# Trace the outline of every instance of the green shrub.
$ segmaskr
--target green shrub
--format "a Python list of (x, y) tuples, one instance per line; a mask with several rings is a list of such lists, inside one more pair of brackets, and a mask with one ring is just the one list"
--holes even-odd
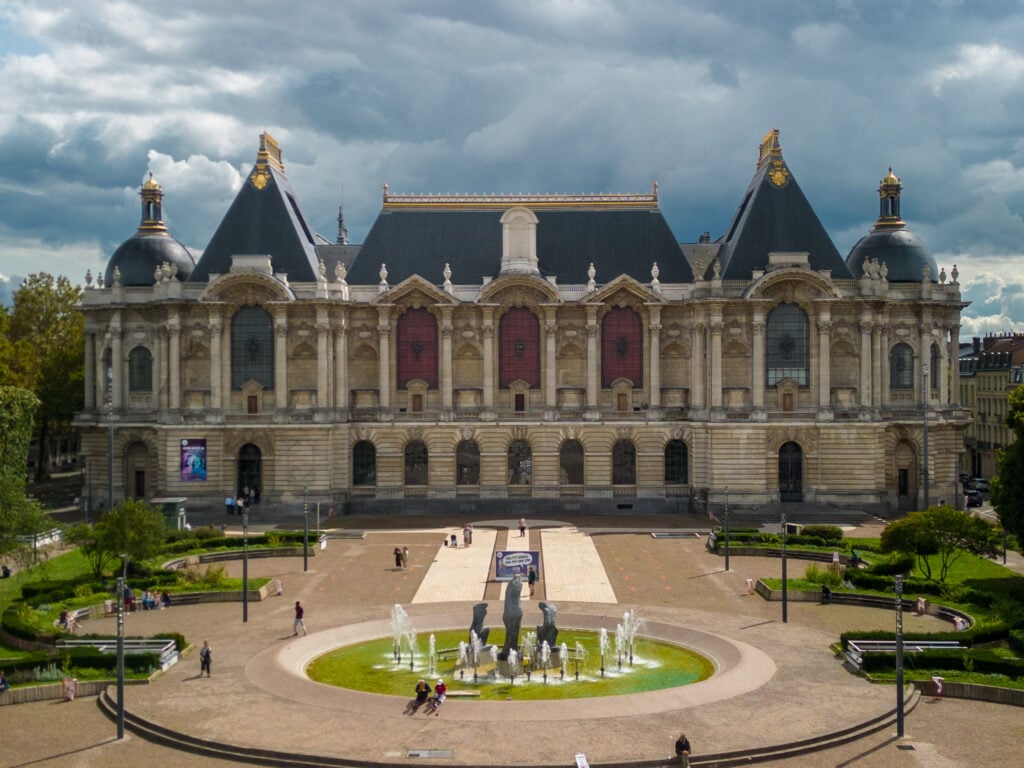
[(844, 537), (841, 527), (830, 525), (807, 525), (802, 529), (801, 536), (810, 537), (815, 537), (824, 541), (826, 546), (842, 546)]
[(836, 587), (842, 584), (842, 570), (840, 564), (830, 563), (822, 567), (815, 563), (811, 563), (805, 570), (805, 578), (812, 583), (826, 585), (832, 587)]
[(916, 562), (915, 556), (911, 554), (895, 553), (890, 555), (885, 559), (873, 562), (871, 566), (865, 570), (870, 574), (889, 577), (900, 574), (907, 574), (912, 572)]
[[(1005, 675), (1013, 679), (1020, 677), (1024, 672), (1024, 660), (1009, 658), (997, 654), (992, 650), (975, 648), (968, 651), (961, 649), (937, 650), (928, 650), (905, 655), (905, 666), (912, 669), (921, 669), (941, 671), (958, 671)], [(895, 670), (895, 653), (864, 653), (862, 667), (867, 673), (890, 672)]]

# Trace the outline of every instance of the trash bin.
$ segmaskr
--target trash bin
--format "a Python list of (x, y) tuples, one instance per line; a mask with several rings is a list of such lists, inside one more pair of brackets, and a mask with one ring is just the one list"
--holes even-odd
[(64, 677), (62, 683), (62, 696), (64, 701), (73, 701), (77, 692), (77, 679), (70, 677)]
[(926, 598), (918, 596), (916, 603), (916, 612), (919, 617), (925, 615), (927, 602)]
[(114, 601), (109, 599), (104, 601), (104, 610), (105, 616), (109, 617), (113, 615), (115, 610)]
[(934, 699), (941, 699), (943, 694), (943, 686), (944, 678), (940, 676), (932, 676), (931, 678), (933, 689), (933, 695)]

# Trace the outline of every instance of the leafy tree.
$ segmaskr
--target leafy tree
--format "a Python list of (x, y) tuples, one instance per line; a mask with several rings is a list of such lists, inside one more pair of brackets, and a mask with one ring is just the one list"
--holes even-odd
[(9, 377), (11, 382), (36, 393), (40, 401), (35, 417), (35, 426), (39, 431), (40, 459), (37, 463), (36, 480), (46, 478), (47, 466), (43, 459), (53, 432), (67, 429), (74, 415), (83, 406), (84, 386), (84, 318), (76, 308), (82, 292), (65, 277), (54, 277), (46, 273), (37, 273), (29, 276), (15, 292), (6, 335), (9, 346)]
[(992, 478), (990, 498), (1004, 530), (1017, 536), (1019, 540), (1024, 541), (1024, 386), (1019, 386), (1008, 396), (1009, 406), (1005, 421), (1006, 426), (1014, 432), (1015, 440), (999, 452), (996, 475)]
[(882, 533), (880, 549), (885, 553), (901, 552), (916, 555), (918, 569), (928, 580), (935, 580), (929, 556), (939, 556), (938, 582), (944, 583), (952, 565), (966, 553), (984, 556), (993, 556), (1000, 548), (1000, 536), (992, 524), (965, 511), (959, 511), (948, 505), (932, 506), (924, 511), (911, 513), (905, 518), (888, 524)]
[(0, 305), (0, 387), (12, 384), (12, 373), (10, 369), (10, 362), (13, 356), (12, 346), (7, 337), (10, 321), (10, 317), (9, 312), (6, 307)]
[(27, 557), (31, 552), (18, 541), (17, 536), (35, 534), (54, 526), (39, 504), (26, 497), (26, 485), (25, 470), (31, 436), (33, 414), (38, 404), (38, 400), (33, 393), (16, 387), (0, 386), (0, 554), (10, 553)]
[(64, 540), (72, 546), (78, 548), (86, 559), (94, 576), (101, 577), (108, 564), (120, 553), (111, 551), (104, 540), (104, 532), (102, 524), (95, 527), (84, 522), (68, 529), (64, 535)]
[(166, 533), (166, 527), (163, 516), (159, 511), (139, 500), (126, 500), (112, 509), (98, 524), (100, 543), (109, 558), (127, 555), (129, 560), (137, 563), (154, 557), (161, 551)]

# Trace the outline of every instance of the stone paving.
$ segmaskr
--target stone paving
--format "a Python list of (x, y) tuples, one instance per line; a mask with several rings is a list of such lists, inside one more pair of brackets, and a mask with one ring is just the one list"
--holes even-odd
[[(893, 708), (895, 695), (891, 686), (873, 686), (844, 672), (827, 647), (844, 628), (891, 628), (892, 614), (875, 609), (791, 603), (787, 625), (780, 622), (780, 605), (746, 595), (745, 578), (780, 575), (778, 559), (733, 557), (727, 573), (720, 558), (705, 553), (702, 539), (654, 539), (645, 525), (663, 528), (677, 521), (660, 518), (628, 521), (635, 529), (615, 529), (607, 519), (557, 528), (554, 521), (531, 522), (529, 546), (542, 546), (542, 579), (536, 599), (571, 587), (612, 595), (616, 603), (558, 598), (560, 626), (614, 626), (627, 608), (646, 618), (649, 632), (702, 646), (717, 660), (734, 657), (712, 681), (667, 692), (569, 702), (486, 702), (449, 700), (439, 717), (404, 716), (405, 699), (345, 691), (309, 682), (300, 672), (303, 663), (328, 647), (367, 635), (388, 636), (391, 605), (405, 605), (418, 631), (468, 626), (472, 601), (491, 601), (490, 625), (500, 627), (500, 592), (478, 570), (490, 566), (493, 548), (519, 548), (516, 521), (476, 521), (473, 547), (450, 549), (439, 544), (454, 526), (369, 531), (364, 539), (335, 539), (302, 570), (302, 558), (252, 560), (249, 575), (282, 578), (286, 595), (249, 605), (249, 623), (242, 624), (239, 604), (205, 604), (130, 615), (128, 633), (180, 629), (196, 644), (207, 638), (214, 649), (213, 677), (198, 678), (198, 659), (190, 656), (153, 685), (127, 687), (127, 710), (193, 736), (296, 753), (344, 756), (360, 760), (469, 765), (573, 765), (573, 755), (583, 751), (592, 763), (665, 758), (678, 731), (685, 727), (698, 753), (773, 744), (825, 733)], [(922, 703), (907, 719), (907, 738), (898, 744), (889, 732), (823, 753), (785, 761), (785, 765), (985, 766), (1015, 764), (1024, 730), (1019, 709), (951, 700)], [(219, 766), (223, 761), (175, 752), (130, 735), (122, 742), (111, 741), (113, 727), (88, 700), (0, 708), (0, 765)], [(291, 621), (295, 598), (307, 608), (308, 637), (292, 638)], [(411, 749), (449, 750), (452, 756), (439, 760), (407, 758)], [(393, 547), (410, 546), (410, 569), (394, 569)], [(906, 616), (906, 629), (935, 628), (935, 618)], [(540, 622), (536, 606), (525, 604), (524, 627)], [(111, 632), (113, 620), (99, 619), (88, 628)], [(790, 560), (791, 577), (805, 564)], [(230, 563), (231, 575), (240, 575), (241, 564)]]

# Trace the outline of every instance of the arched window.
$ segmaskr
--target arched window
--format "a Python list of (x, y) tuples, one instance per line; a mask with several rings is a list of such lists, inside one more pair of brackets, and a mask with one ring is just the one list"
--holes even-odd
[(686, 444), (683, 440), (673, 439), (666, 444), (664, 457), (665, 469), (664, 481), (668, 485), (684, 485), (688, 483), (688, 449)]
[(539, 322), (536, 315), (527, 308), (512, 308), (501, 317), (499, 332), (499, 346), (500, 388), (506, 388), (515, 380), (523, 380), (532, 388), (540, 387), (540, 361)]
[(260, 449), (256, 444), (248, 443), (240, 448), (238, 456), (238, 472), (236, 493), (241, 494), (247, 489), (251, 490), (255, 498), (262, 484), (262, 454)]
[(472, 440), (462, 440), (456, 448), (457, 475), (456, 479), (457, 485), (479, 485), (480, 479), (480, 452), (478, 444)]
[(809, 354), (809, 327), (806, 313), (798, 305), (785, 303), (778, 306), (768, 315), (766, 327), (766, 380), (768, 386), (773, 386), (787, 378), (795, 381), (801, 386), (808, 386)]
[(929, 385), (932, 392), (936, 392), (939, 388), (941, 355), (939, 348), (936, 344), (931, 344), (930, 355)]
[(353, 486), (371, 486), (376, 484), (376, 453), (374, 445), (368, 441), (358, 441), (353, 448), (353, 463), (352, 482)]
[(438, 384), (438, 339), (436, 319), (426, 308), (408, 310), (399, 317), (396, 330), (398, 373), (397, 387), (404, 388), (410, 380), (420, 379), (426, 382), (429, 388), (437, 389)]
[(508, 485), (530, 485), (532, 481), (532, 450), (528, 442), (524, 440), (515, 440), (510, 443), (508, 450)]
[(914, 386), (914, 375), (913, 350), (907, 343), (899, 343), (892, 347), (890, 354), (890, 390), (912, 390)]
[(602, 388), (609, 388), (616, 379), (624, 378), (632, 382), (634, 387), (641, 387), (643, 382), (643, 333), (641, 317), (631, 308), (613, 307), (604, 317), (602, 323), (602, 350), (601, 354), (602, 376)]
[(404, 454), (404, 481), (406, 485), (428, 485), (428, 448), (422, 441), (414, 440), (406, 443)]
[(146, 347), (138, 346), (131, 350), (129, 354), (129, 392), (152, 392), (152, 355)]
[(562, 443), (559, 451), (560, 481), (561, 485), (584, 485), (584, 450), (581, 442), (577, 440), (567, 440)]
[(240, 308), (231, 320), (231, 385), (233, 390), (240, 390), (245, 383), (251, 380), (270, 390), (274, 389), (274, 335), (273, 322), (269, 313), (259, 307), (248, 306)]
[(616, 442), (613, 447), (612, 458), (612, 485), (636, 485), (636, 448), (632, 441), (623, 439)]
[(781, 446), (779, 452), (778, 471), (780, 502), (803, 502), (802, 485), (802, 449), (800, 445), (791, 441)]

